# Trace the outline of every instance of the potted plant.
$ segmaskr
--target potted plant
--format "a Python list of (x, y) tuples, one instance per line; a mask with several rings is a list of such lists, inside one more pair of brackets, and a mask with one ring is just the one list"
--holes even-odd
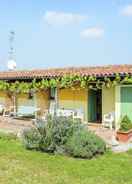
[(132, 136), (132, 123), (128, 116), (126, 114), (121, 121), (120, 128), (117, 132), (117, 139), (122, 142), (127, 142)]

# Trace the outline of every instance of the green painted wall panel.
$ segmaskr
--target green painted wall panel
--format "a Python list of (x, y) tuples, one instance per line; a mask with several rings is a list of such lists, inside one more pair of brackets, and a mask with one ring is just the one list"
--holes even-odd
[(125, 115), (127, 115), (132, 121), (132, 87), (121, 87), (121, 92), (120, 90), (121, 96), (121, 118)]
[(93, 91), (89, 90), (89, 94), (88, 109), (88, 121), (91, 122), (98, 120), (97, 119), (96, 115), (97, 117), (97, 112), (96, 114), (97, 110), (96, 99), (97, 98), (96, 93), (96, 92), (92, 90)]

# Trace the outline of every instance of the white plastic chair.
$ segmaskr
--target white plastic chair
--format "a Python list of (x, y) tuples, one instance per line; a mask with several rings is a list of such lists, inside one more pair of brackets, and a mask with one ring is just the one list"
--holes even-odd
[(102, 122), (103, 127), (108, 127), (112, 130), (113, 123), (115, 119), (115, 117), (114, 112), (110, 112), (112, 113), (104, 114), (103, 119), (103, 124)]
[(78, 109), (76, 110), (75, 111), (73, 117), (73, 119), (80, 119), (82, 122), (84, 119), (84, 114), (82, 109)]
[(57, 109), (56, 112), (56, 116), (61, 117), (59, 116), (64, 116), (64, 110), (62, 109)]
[(43, 112), (43, 115), (41, 117), (42, 120), (46, 120), (47, 116), (51, 113), (49, 113), (49, 109), (45, 109)]
[(4, 117), (8, 117), (13, 114), (14, 114), (14, 106), (10, 106), (8, 107), (4, 107), (3, 114)]
[(73, 117), (74, 113), (74, 111), (69, 109), (57, 109), (56, 114), (58, 116), (71, 117), (69, 116)]
[(72, 116), (70, 117), (73, 117), (74, 111), (72, 110), (67, 109), (65, 110), (64, 111), (64, 116), (68, 117)]
[(1, 103), (0, 105), (0, 114), (2, 114), (4, 110), (4, 107)]

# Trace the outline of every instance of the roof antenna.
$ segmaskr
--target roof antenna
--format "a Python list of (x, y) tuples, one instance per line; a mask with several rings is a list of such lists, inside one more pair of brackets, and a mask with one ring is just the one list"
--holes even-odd
[(8, 63), (7, 64), (8, 70), (12, 71), (16, 69), (16, 63), (14, 53), (15, 52), (14, 49), (14, 44), (15, 32), (14, 31), (10, 31), (9, 38), (9, 51), (8, 55), (9, 53)]

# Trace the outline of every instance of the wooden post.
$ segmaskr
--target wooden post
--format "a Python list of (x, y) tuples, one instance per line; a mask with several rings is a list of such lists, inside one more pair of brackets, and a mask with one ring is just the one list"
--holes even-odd
[(56, 88), (55, 97), (55, 107), (57, 110), (58, 106), (58, 88)]
[(13, 96), (13, 104), (14, 114), (16, 114), (17, 110), (17, 106), (16, 93), (14, 93)]

